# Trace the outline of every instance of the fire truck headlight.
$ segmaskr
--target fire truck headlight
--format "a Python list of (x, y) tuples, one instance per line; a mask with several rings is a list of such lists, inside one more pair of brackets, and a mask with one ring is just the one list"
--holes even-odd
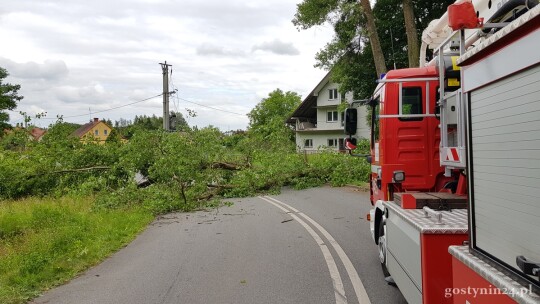
[(377, 176), (379, 179), (382, 178), (382, 170), (379, 166), (379, 168), (377, 168)]
[(402, 183), (405, 179), (405, 172), (403, 171), (394, 171), (393, 174), (393, 182), (396, 183)]

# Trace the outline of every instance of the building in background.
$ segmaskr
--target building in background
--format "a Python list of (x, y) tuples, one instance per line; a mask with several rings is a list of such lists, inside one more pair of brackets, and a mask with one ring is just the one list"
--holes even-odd
[(38, 141), (41, 141), (43, 137), (47, 132), (47, 130), (36, 127), (34, 127), (28, 131), (31, 137), (31, 139)]
[(105, 142), (111, 133), (112, 129), (113, 128), (103, 121), (101, 121), (97, 118), (94, 118), (92, 121), (82, 126), (73, 132), (71, 136), (77, 136), (83, 141), (93, 141), (97, 142), (101, 144), (105, 143)]
[[(326, 148), (341, 151), (345, 151), (344, 114), (338, 110), (338, 106), (345, 100), (352, 102), (352, 94), (348, 93), (343, 97), (338, 90), (339, 84), (335, 83), (331, 81), (331, 73), (329, 72), (303, 101), (286, 122), (292, 126), (295, 130), (297, 151), (301, 152), (313, 153), (322, 148)], [(358, 139), (365, 138), (369, 138), (369, 128), (367, 124), (367, 116), (368, 112), (366, 107), (359, 106), (358, 113), (358, 128), (355, 137)]]

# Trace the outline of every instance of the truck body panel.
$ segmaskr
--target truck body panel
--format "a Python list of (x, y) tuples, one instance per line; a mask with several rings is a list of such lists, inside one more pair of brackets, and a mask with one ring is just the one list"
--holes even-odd
[[(409, 303), (540, 303), (540, 198), (540, 7), (537, 0), (513, 0), (494, 3), (480, 0), (475, 2), (481, 10), (475, 16), (490, 16), (498, 25), (487, 24), (488, 29), (451, 32), (444, 30), (446, 14), (431, 28), (436, 32), (428, 43), (439, 54), (434, 66), (390, 71), (381, 81), (372, 98), (371, 193), (370, 229), (383, 263)], [(448, 205), (443, 197), (432, 192), (446, 192), (455, 203)], [(445, 47), (459, 42), (459, 54)], [(447, 52), (451, 55), (452, 69), (445, 66)], [(459, 227), (448, 227), (448, 219), (455, 220)], [(482, 32), (483, 38), (476, 38), (474, 32)], [(510, 288), (522, 291), (508, 295)]]

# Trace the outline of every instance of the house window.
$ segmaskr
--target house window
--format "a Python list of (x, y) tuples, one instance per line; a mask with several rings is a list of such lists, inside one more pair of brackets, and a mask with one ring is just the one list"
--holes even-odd
[(327, 122), (337, 122), (338, 120), (338, 111), (328, 111), (327, 114)]
[(313, 146), (313, 140), (311, 139), (305, 139), (304, 142), (304, 148), (312, 148)]
[(99, 131), (97, 130), (94, 131), (96, 137), (97, 136), (99, 135)]
[(104, 135), (108, 135), (106, 134), (108, 133), (106, 129), (104, 131)]
[(336, 139), (328, 139), (328, 147), (337, 147), (338, 145), (338, 140)]
[(338, 90), (336, 89), (329, 89), (329, 100), (334, 100), (338, 99)]

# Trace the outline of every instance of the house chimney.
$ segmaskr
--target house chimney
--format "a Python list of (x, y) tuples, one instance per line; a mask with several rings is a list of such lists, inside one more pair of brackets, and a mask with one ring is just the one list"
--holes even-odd
[(99, 118), (94, 118), (93, 121), (95, 122), (99, 122)]

